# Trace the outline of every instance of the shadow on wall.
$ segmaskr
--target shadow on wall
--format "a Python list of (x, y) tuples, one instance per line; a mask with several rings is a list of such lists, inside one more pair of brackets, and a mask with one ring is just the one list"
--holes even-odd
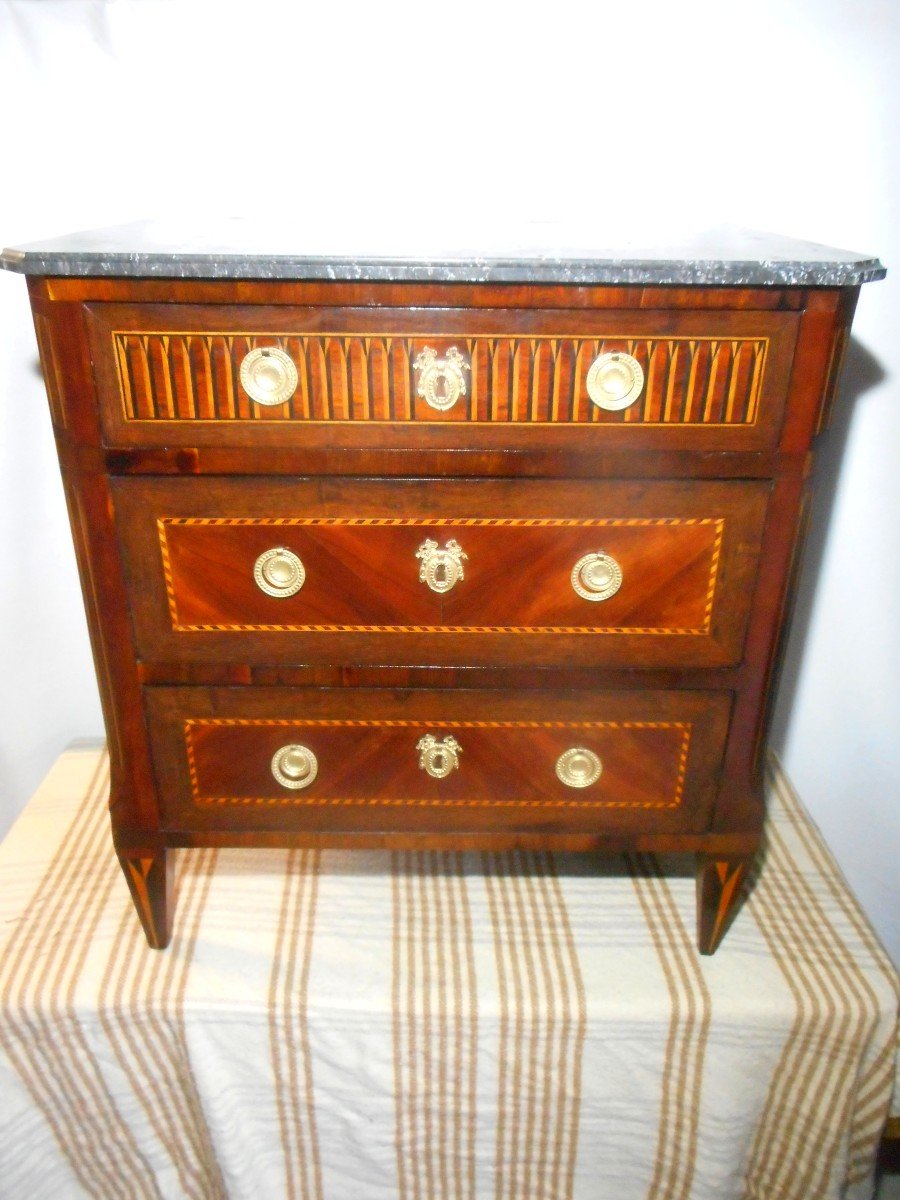
[(847, 350), (838, 392), (835, 399), (828, 429), (816, 441), (815, 487), (811, 503), (807, 537), (780, 678), (777, 682), (777, 698), (769, 741), (779, 753), (783, 752), (786, 733), (793, 711), (800, 669), (809, 633), (817, 580), (820, 574), (839, 485), (841, 466), (856, 402), (868, 391), (882, 382), (887, 377), (879, 361), (860, 343), (851, 337)]

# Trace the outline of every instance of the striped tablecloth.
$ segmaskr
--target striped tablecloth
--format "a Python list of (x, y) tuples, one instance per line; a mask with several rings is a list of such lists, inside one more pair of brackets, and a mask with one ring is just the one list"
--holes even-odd
[(804, 1200), (870, 1196), (874, 1153), (896, 1073), (897, 978), (816, 833), (783, 779), (772, 778), (767, 854), (756, 888), (716, 956), (703, 960), (695, 953), (693, 878), (664, 876), (651, 856), (610, 863), (589, 856), (375, 852), (190, 851), (179, 854), (176, 936), (165, 954), (147, 950), (111, 847), (106, 811), (107, 763), (96, 748), (73, 748), (63, 755), (0, 849), (0, 1195), (14, 1200), (77, 1197), (381, 1200), (688, 1200)]

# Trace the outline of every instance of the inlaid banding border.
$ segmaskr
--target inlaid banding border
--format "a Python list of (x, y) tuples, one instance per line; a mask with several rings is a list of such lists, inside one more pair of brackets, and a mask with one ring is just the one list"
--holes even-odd
[[(563, 426), (617, 428), (751, 428), (757, 426), (771, 340), (768, 335), (605, 333), (586, 335), (550, 332), (534, 334), (468, 332), (296, 331), (114, 329), (110, 331), (122, 416), (127, 425), (157, 425), (160, 421), (193, 425), (249, 424), (354, 425), (416, 424), (425, 426), (468, 425)], [(454, 410), (442, 418), (432, 410), (421, 416), (414, 371), (415, 347), (427, 343), (464, 343), (474, 369), (464, 419)], [(238, 343), (240, 356), (269, 345), (287, 351), (291, 342), (299, 343), (298, 388), (294, 397), (269, 411), (254, 405), (239, 383)], [(640, 360), (646, 379), (639, 401), (615, 413), (600, 409), (588, 397), (586, 382), (591, 361), (608, 350), (624, 352)], [(201, 402), (190, 340), (195, 339), (206, 359), (206, 398)], [(212, 385), (214, 339), (222, 339), (226, 352), (217, 368), (226, 376), (221, 397)], [(143, 376), (144, 394), (154, 397), (154, 416), (137, 414), (135, 370)], [(143, 341), (138, 365), (133, 364), (128, 339)], [(701, 349), (707, 348), (706, 381), (699, 380)], [(177, 362), (172, 358), (172, 342), (183, 344)], [(674, 363), (683, 358), (680, 381)], [(355, 344), (361, 347), (355, 365), (352, 352)], [(717, 394), (722, 412), (714, 420)], [(161, 375), (161, 384), (153, 384), (153, 374)], [(176, 411), (186, 405), (189, 416)], [(212, 415), (196, 415), (205, 407)], [(745, 354), (753, 361), (740, 365)], [(728, 363), (719, 362), (724, 350)]]
[[(156, 520), (171, 627), (174, 632), (279, 632), (316, 633), (323, 632), (435, 634), (446, 633), (635, 635), (640, 636), (709, 636), (725, 527), (725, 517), (683, 518), (371, 518), (367, 517), (243, 518), (161, 517)], [(180, 621), (166, 529), (172, 526), (264, 527), (281, 528), (369, 526), (464, 527), (548, 527), (587, 528), (689, 526), (714, 526), (715, 534), (711, 548), (709, 576), (704, 603), (703, 623), (696, 627), (583, 626), (459, 625), (409, 625), (254, 623), (189, 624)]]
[[(467, 808), (549, 808), (652, 809), (678, 809), (682, 804), (693, 725), (689, 722), (669, 721), (590, 721), (478, 720), (345, 719), (188, 718), (183, 721), (183, 728), (192, 800), (199, 807), (222, 806), (365, 806)], [(298, 791), (282, 797), (202, 796), (195, 755), (194, 732), (199, 727), (237, 727), (300, 728), (406, 728), (423, 730), (504, 729), (622, 730), (641, 729), (680, 731), (681, 736), (673, 795), (669, 800), (630, 802), (589, 798), (555, 799), (519, 801), (492, 798), (452, 800), (430, 798), (370, 797), (314, 797)]]

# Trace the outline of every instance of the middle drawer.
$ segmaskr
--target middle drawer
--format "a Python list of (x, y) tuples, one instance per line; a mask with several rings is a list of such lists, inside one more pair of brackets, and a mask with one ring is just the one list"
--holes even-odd
[(763, 481), (622, 481), (594, 483), (525, 480), (133, 479), (114, 480), (116, 512), (140, 655), (147, 660), (205, 662), (228, 656), (233, 662), (398, 664), (716, 666), (736, 663), (741, 655), (770, 485)]

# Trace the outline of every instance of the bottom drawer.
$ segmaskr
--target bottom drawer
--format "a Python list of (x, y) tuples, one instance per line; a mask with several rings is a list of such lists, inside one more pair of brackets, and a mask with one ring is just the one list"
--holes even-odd
[(729, 718), (730, 695), (713, 692), (610, 691), (586, 693), (466, 691), (312, 690), (280, 688), (158, 688), (146, 690), (151, 736), (161, 797), (163, 827), (168, 830), (362, 834), (702, 832), (708, 825)]

